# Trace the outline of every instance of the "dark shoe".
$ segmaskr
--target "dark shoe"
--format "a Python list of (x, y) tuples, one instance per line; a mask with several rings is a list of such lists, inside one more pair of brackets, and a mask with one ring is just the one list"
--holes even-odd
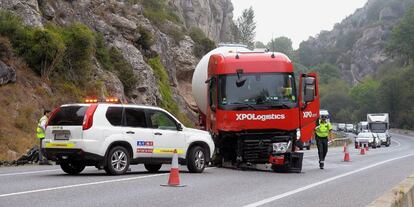
[(324, 169), (324, 162), (322, 161), (320, 161), (319, 164), (320, 169)]

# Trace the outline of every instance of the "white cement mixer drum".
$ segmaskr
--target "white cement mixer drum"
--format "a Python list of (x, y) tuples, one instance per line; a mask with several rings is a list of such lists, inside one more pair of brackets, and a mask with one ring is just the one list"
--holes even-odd
[(249, 52), (250, 50), (244, 47), (239, 46), (235, 45), (236, 46), (225, 46), (217, 48), (211, 51), (203, 57), (197, 65), (194, 72), (192, 80), (192, 93), (198, 107), (203, 114), (206, 114), (207, 100), (207, 87), (209, 85), (204, 82), (207, 80), (208, 72), (208, 66), (209, 60), (211, 55), (216, 54), (223, 54), (234, 53), (235, 56), (237, 52)]

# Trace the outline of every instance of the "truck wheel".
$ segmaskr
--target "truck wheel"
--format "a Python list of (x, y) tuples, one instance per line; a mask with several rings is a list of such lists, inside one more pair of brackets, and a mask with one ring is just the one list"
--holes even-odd
[(203, 172), (206, 166), (206, 155), (205, 151), (202, 147), (198, 146), (196, 146), (191, 148), (188, 154), (187, 161), (187, 166), (188, 170), (192, 173), (199, 173)]
[(62, 170), (68, 174), (72, 175), (76, 175), (83, 171), (85, 169), (85, 165), (84, 163), (76, 162), (71, 162), (67, 163), (61, 163), (60, 166)]
[(307, 148), (305, 149), (310, 150), (310, 145), (305, 147)]
[(390, 138), (388, 141), (387, 139), (387, 143), (384, 145), (387, 147), (389, 147), (391, 143), (391, 142)]
[(116, 146), (111, 149), (108, 154), (106, 162), (106, 166), (104, 168), (107, 174), (114, 175), (120, 175), (125, 174), (129, 167), (130, 161), (130, 156), (128, 152), (124, 147), (120, 146)]
[(146, 170), (151, 173), (155, 173), (159, 171), (162, 166), (162, 164), (144, 164)]

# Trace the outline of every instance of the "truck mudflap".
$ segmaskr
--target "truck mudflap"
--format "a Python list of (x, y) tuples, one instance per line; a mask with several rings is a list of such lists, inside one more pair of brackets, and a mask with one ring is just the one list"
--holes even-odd
[(272, 166), (272, 169), (276, 172), (284, 172), (301, 173), (302, 168), (303, 154), (304, 153), (296, 152), (292, 152), (288, 153), (271, 155), (269, 157), (269, 162)]

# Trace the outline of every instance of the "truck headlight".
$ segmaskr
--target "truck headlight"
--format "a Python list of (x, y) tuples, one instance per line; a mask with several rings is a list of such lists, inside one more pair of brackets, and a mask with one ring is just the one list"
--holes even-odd
[(287, 142), (283, 142), (273, 143), (273, 152), (276, 153), (283, 153), (288, 152), (286, 151), (290, 148), (291, 144), (291, 141)]
[(299, 140), (301, 136), (301, 132), (299, 127), (297, 130), (296, 128), (296, 134), (297, 138), (296, 136), (297, 140)]

